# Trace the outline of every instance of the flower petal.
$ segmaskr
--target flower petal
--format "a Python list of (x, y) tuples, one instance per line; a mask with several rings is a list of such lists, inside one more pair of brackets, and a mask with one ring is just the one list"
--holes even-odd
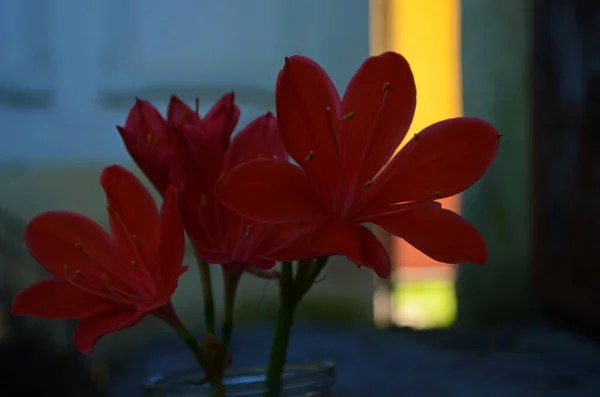
[(121, 264), (119, 253), (111, 238), (102, 227), (92, 220), (74, 212), (62, 211), (50, 211), (34, 217), (27, 226), (25, 232), (25, 241), (32, 256), (48, 271), (57, 277), (64, 277), (66, 272), (74, 272), (78, 270), (90, 278), (99, 277), (100, 273), (118, 270), (118, 266), (111, 266), (115, 264)]
[(182, 274), (182, 262), (185, 242), (184, 237), (183, 225), (179, 209), (179, 192), (172, 186), (168, 188), (164, 198), (160, 215), (160, 227), (158, 251), (158, 261), (160, 268), (161, 280), (166, 284), (170, 284)]
[(38, 282), (26, 288), (18, 294), (12, 304), (11, 310), (14, 315), (25, 316), (31, 316), (49, 319), (63, 320), (76, 319), (91, 315), (100, 311), (110, 309), (115, 303), (108, 300), (85, 291), (73, 285), (66, 280), (52, 279), (46, 279)]
[(301, 56), (294, 56), (286, 59), (285, 65), (278, 77), (276, 89), (276, 106), (279, 130), (284, 146), (289, 154), (307, 173), (311, 178), (315, 180), (323, 195), (328, 199), (337, 198), (337, 192), (335, 188), (339, 182), (340, 169), (339, 156), (335, 134), (335, 130), (340, 116), (340, 98), (333, 83), (325, 71), (315, 62), (308, 58)]
[(226, 150), (229, 145), (231, 135), (239, 120), (241, 112), (235, 103), (234, 93), (230, 92), (222, 96), (216, 104), (208, 111), (204, 117), (204, 120), (211, 121), (214, 133), (213, 137), (221, 148), (222, 150)]
[(169, 104), (167, 108), (167, 123), (176, 125), (189, 123), (193, 124), (199, 122), (200, 118), (196, 111), (193, 111), (188, 105), (175, 95), (172, 95), (170, 99)]
[(342, 119), (339, 134), (343, 165), (346, 189), (357, 188), (362, 189), (366, 182), (374, 178), (378, 171), (386, 164), (402, 141), (410, 126), (414, 115), (416, 103), (416, 88), (414, 78), (409, 65), (405, 58), (393, 52), (386, 53), (368, 58), (358, 70), (350, 82), (342, 100), (342, 114), (346, 116)]
[[(184, 224), (191, 238), (202, 245), (209, 243), (213, 247), (217, 245), (218, 238), (221, 234), (219, 218), (219, 203), (216, 196), (216, 184), (220, 177), (224, 158), (224, 152), (204, 129), (205, 121), (198, 125), (185, 125), (178, 129), (172, 164), (171, 180), (175, 187), (182, 190), (184, 194), (181, 205), (184, 213)], [(202, 235), (193, 233), (194, 228)]]
[(95, 344), (101, 337), (108, 333), (128, 328), (138, 323), (144, 317), (145, 313), (140, 312), (134, 308), (117, 308), (115, 309), (100, 312), (80, 320), (74, 332), (74, 345), (83, 353), (88, 354), (92, 352)]
[(362, 225), (333, 219), (320, 226), (315, 233), (312, 249), (319, 253), (315, 256), (336, 255), (343, 255), (356, 264), (365, 266), (373, 269), (379, 277), (384, 278), (390, 277), (391, 269), (391, 265), (389, 257), (385, 248), (371, 231)]
[(414, 247), (433, 259), (444, 263), (485, 263), (487, 259), (487, 249), (484, 241), (478, 231), (467, 221), (459, 215), (449, 210), (443, 209), (438, 202), (430, 202), (409, 210), (392, 215), (373, 219), (373, 221), (388, 232), (405, 240)]
[(391, 161), (381, 173), (367, 192), (365, 199), (369, 202), (370, 212), (375, 212), (382, 207), (395, 203), (409, 201), (421, 201), (452, 196), (465, 190), (479, 180), (487, 171), (493, 162), (499, 147), (499, 132), (490, 124), (477, 118), (454, 118), (431, 125), (413, 138)]
[(157, 189), (162, 194), (168, 185), (169, 179), (169, 163), (171, 155), (171, 146), (172, 130), (155, 107), (146, 101), (138, 99), (130, 111), (124, 127), (117, 126), (126, 148), (132, 158)]
[(161, 145), (168, 145), (169, 131), (166, 122), (160, 113), (152, 104), (145, 100), (137, 99), (129, 113), (125, 123), (124, 128), (131, 131), (137, 131), (146, 141), (148, 134), (153, 138), (158, 138), (154, 143)]
[(262, 258), (267, 258), (272, 260), (281, 262), (286, 261), (293, 261), (307, 259), (312, 259), (317, 256), (312, 251), (312, 240), (315, 229), (314, 225), (308, 227), (295, 223), (291, 224), (284, 224), (270, 225), (266, 233), (257, 250), (261, 253)]
[(260, 222), (273, 223), (280, 223), (310, 221), (321, 219), (328, 216), (328, 211), (321, 199), (316, 193), (302, 169), (290, 163), (275, 159), (257, 159), (243, 164), (235, 168), (228, 174), (220, 185), (219, 196), (223, 204), (244, 217)]
[(106, 194), (110, 226), (113, 237), (128, 261), (135, 261), (141, 266), (145, 266), (154, 277), (158, 271), (155, 256), (158, 249), (159, 225), (158, 209), (154, 200), (146, 188), (131, 172), (120, 166), (114, 165), (104, 168), (101, 177), (101, 184)]
[(271, 158), (275, 157), (284, 160), (288, 159), (287, 155), (280, 138), (275, 117), (269, 112), (264, 115), (259, 117), (251, 122), (235, 136), (226, 152), (224, 161), (223, 172), (227, 173), (236, 166), (250, 160), (258, 158)]
[(178, 188), (193, 196), (199, 203), (203, 194), (207, 199), (211, 197), (216, 183), (220, 176), (224, 158), (224, 152), (211, 137), (204, 127), (208, 124), (204, 121), (198, 125), (185, 125), (177, 130), (177, 138), (175, 144), (171, 175), (171, 182)]
[(212, 233), (209, 229), (209, 225), (213, 223), (214, 211), (203, 211), (185, 193), (181, 199), (181, 211), (185, 230), (197, 254), (209, 263), (222, 263), (225, 258), (220, 253), (219, 237), (213, 229)]

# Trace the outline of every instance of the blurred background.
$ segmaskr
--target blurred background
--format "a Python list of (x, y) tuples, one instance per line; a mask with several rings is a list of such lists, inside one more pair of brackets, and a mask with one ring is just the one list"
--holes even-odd
[[(525, 360), (521, 350), (528, 349), (531, 369), (548, 362), (565, 364), (558, 370), (518, 379), (509, 372), (493, 382), (509, 386), (505, 395), (599, 395), (600, 352), (596, 343), (579, 335), (597, 335), (600, 322), (600, 264), (595, 250), (600, 244), (600, 111), (600, 6), (581, 0), (251, 0), (0, 0), (0, 392), (0, 396), (89, 395), (135, 396), (143, 377), (160, 368), (151, 363), (159, 360), (175, 368), (190, 364), (187, 354), (161, 322), (148, 318), (134, 328), (103, 338), (92, 357), (78, 354), (71, 345), (72, 323), (13, 318), (9, 314), (10, 300), (25, 286), (46, 276), (25, 249), (21, 235), (30, 217), (50, 209), (73, 209), (106, 225), (104, 198), (98, 180), (102, 167), (120, 162), (141, 175), (126, 153), (114, 125), (123, 124), (136, 95), (164, 111), (171, 93), (191, 103), (198, 95), (202, 114), (224, 93), (233, 90), (243, 113), (239, 126), (274, 107), (274, 81), (286, 55), (301, 54), (313, 58), (327, 70), (341, 92), (365, 57), (390, 50), (402, 53), (410, 62), (417, 82), (418, 102), (412, 133), (444, 118), (465, 115), (487, 119), (503, 133), (499, 155), (489, 174), (464, 194), (443, 200), (444, 206), (462, 214), (480, 229), (489, 247), (490, 259), (486, 266), (450, 266), (432, 261), (401, 240), (379, 232), (396, 266), (391, 280), (375, 280), (372, 273), (336, 258), (300, 308), (299, 323), (310, 327), (331, 327), (350, 334), (360, 328), (363, 340), (393, 333), (388, 353), (399, 356), (435, 354), (448, 348), (502, 354), (508, 349), (516, 355), (508, 360), (461, 361), (470, 369), (491, 364), (490, 371), (506, 371)], [(236, 314), (238, 338), (273, 324), (277, 302), (277, 285), (248, 276), (243, 279)], [(201, 333), (203, 320), (197, 270), (193, 267), (182, 279), (173, 301), (185, 324)], [(395, 362), (386, 378), (400, 377), (404, 367), (394, 358), (369, 357), (351, 339), (341, 349), (376, 362)], [(352, 382), (341, 367), (339, 383), (352, 390)], [(482, 382), (483, 374), (468, 372), (464, 382)], [(220, 302), (220, 270), (214, 266), (216, 295)], [(427, 376), (441, 376), (446, 368), (425, 368)], [(432, 346), (434, 351), (415, 351), (413, 344)], [(420, 396), (456, 395), (433, 392), (421, 391)], [(397, 396), (380, 390), (372, 395)], [(184, 261), (193, 266), (191, 251)], [(560, 350), (563, 355), (543, 356)], [(528, 383), (523, 390), (514, 382)]]

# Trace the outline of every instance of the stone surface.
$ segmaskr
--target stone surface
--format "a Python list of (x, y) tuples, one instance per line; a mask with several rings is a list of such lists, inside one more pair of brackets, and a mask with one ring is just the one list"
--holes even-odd
[[(377, 396), (382, 397), (465, 397), (469, 396), (506, 397), (600, 396), (600, 345), (578, 335), (541, 325), (509, 326), (477, 331), (416, 331), (404, 330), (385, 332), (367, 328), (351, 328), (303, 326), (294, 329), (288, 361), (305, 362), (332, 360), (337, 364), (334, 396), (353, 397)], [(188, 368), (193, 365), (190, 355), (177, 339), (149, 344), (142, 355), (144, 359), (114, 390), (113, 397), (135, 397), (140, 395), (140, 385), (144, 378), (154, 373)], [(235, 365), (240, 366), (266, 363), (271, 336), (270, 329), (258, 328), (239, 329), (234, 336), (233, 345)]]

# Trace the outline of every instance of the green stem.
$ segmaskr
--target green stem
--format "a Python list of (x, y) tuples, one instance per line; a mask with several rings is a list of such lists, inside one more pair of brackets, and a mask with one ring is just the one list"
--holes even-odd
[(292, 262), (283, 262), (282, 265), (282, 271), (281, 278), (282, 282), (289, 283), (293, 282), (293, 269)]
[(312, 271), (306, 278), (304, 282), (299, 280), (300, 289), (303, 294), (307, 292), (312, 286), (321, 272), (326, 266), (330, 257), (321, 257), (316, 260)]
[[(274, 336), (271, 348), (269, 361), (267, 369), (266, 390), (265, 397), (280, 397), (282, 384), (281, 380), (286, 361), (288, 347), (295, 314), (298, 305), (303, 296), (312, 286), (320, 273), (327, 264), (328, 257), (323, 257), (316, 260), (314, 267), (310, 273), (304, 273), (300, 268), (294, 279), (292, 263), (288, 262), (282, 263), (282, 269), (280, 281), (280, 303), (275, 330)], [(300, 262), (298, 266), (302, 266)]]
[(281, 392), (281, 379), (286, 360), (288, 346), (295, 313), (298, 302), (298, 300), (290, 299), (282, 295), (279, 308), (274, 337), (270, 353), (269, 363), (267, 369), (266, 389), (265, 397), (279, 397)]
[(208, 333), (215, 334), (215, 314), (212, 285), (210, 269), (209, 265), (206, 261), (202, 259), (197, 250), (196, 251), (196, 256), (200, 274), (204, 301), (204, 308), (205, 326)]
[(241, 269), (236, 268), (234, 264), (232, 268), (228, 272), (224, 272), (224, 314), (222, 326), (222, 332), (221, 336), (222, 340), (222, 345), (226, 353), (228, 351), (233, 328), (235, 301), (238, 285), (242, 274)]
[(314, 259), (308, 260), (301, 260), (297, 262), (295, 278), (294, 279), (296, 284), (305, 282), (304, 281), (313, 270), (314, 268)]
[(183, 340), (193, 353), (194, 358), (202, 368), (206, 372), (208, 365), (196, 339), (181, 321), (175, 312), (171, 304), (170, 303), (159, 310), (155, 311), (155, 314), (160, 318), (166, 321), (175, 331), (182, 340)]
[[(185, 326), (177, 315), (171, 303), (168, 304), (154, 311), (153, 314), (162, 319), (175, 330), (178, 335), (191, 350), (194, 358), (198, 363), (206, 375), (209, 376), (211, 363), (206, 358), (197, 340)], [(211, 393), (213, 397), (225, 397), (224, 387), (220, 377), (211, 376), (208, 380), (211, 388)]]

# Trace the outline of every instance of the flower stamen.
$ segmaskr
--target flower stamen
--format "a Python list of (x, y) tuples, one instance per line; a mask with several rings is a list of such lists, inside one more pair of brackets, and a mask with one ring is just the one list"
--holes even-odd
[(346, 114), (347, 115), (342, 116), (342, 120), (349, 120), (355, 117), (355, 112), (350, 112)]
[(160, 138), (149, 133), (146, 137), (146, 145), (153, 148), (157, 146), (160, 142)]
[(104, 273), (100, 274), (100, 276), (101, 280), (106, 284), (104, 285), (109, 285), (110, 283), (110, 278), (107, 273)]
[[(115, 211), (111, 207), (107, 206), (107, 209), (110, 215), (115, 218), (125, 234), (127, 235), (127, 239), (132, 249), (134, 254), (139, 260), (139, 262), (143, 264), (144, 258), (141, 253), (136, 244), (136, 241), (142, 241), (137, 235), (130, 233), (122, 217)], [(144, 273), (146, 283), (142, 282), (139, 277), (135, 272), (129, 274), (133, 275), (137, 279), (139, 287), (147, 292), (151, 295), (155, 295), (157, 286), (154, 280), (146, 270)], [(147, 266), (141, 266), (144, 268)]]
[(183, 124), (187, 124), (191, 119), (189, 112), (190, 113), (187, 109), (184, 109), (181, 116), (181, 123)]
[(246, 230), (243, 236), (243, 238), (247, 238), (251, 235), (252, 231), (252, 227), (251, 225), (247, 225)]

